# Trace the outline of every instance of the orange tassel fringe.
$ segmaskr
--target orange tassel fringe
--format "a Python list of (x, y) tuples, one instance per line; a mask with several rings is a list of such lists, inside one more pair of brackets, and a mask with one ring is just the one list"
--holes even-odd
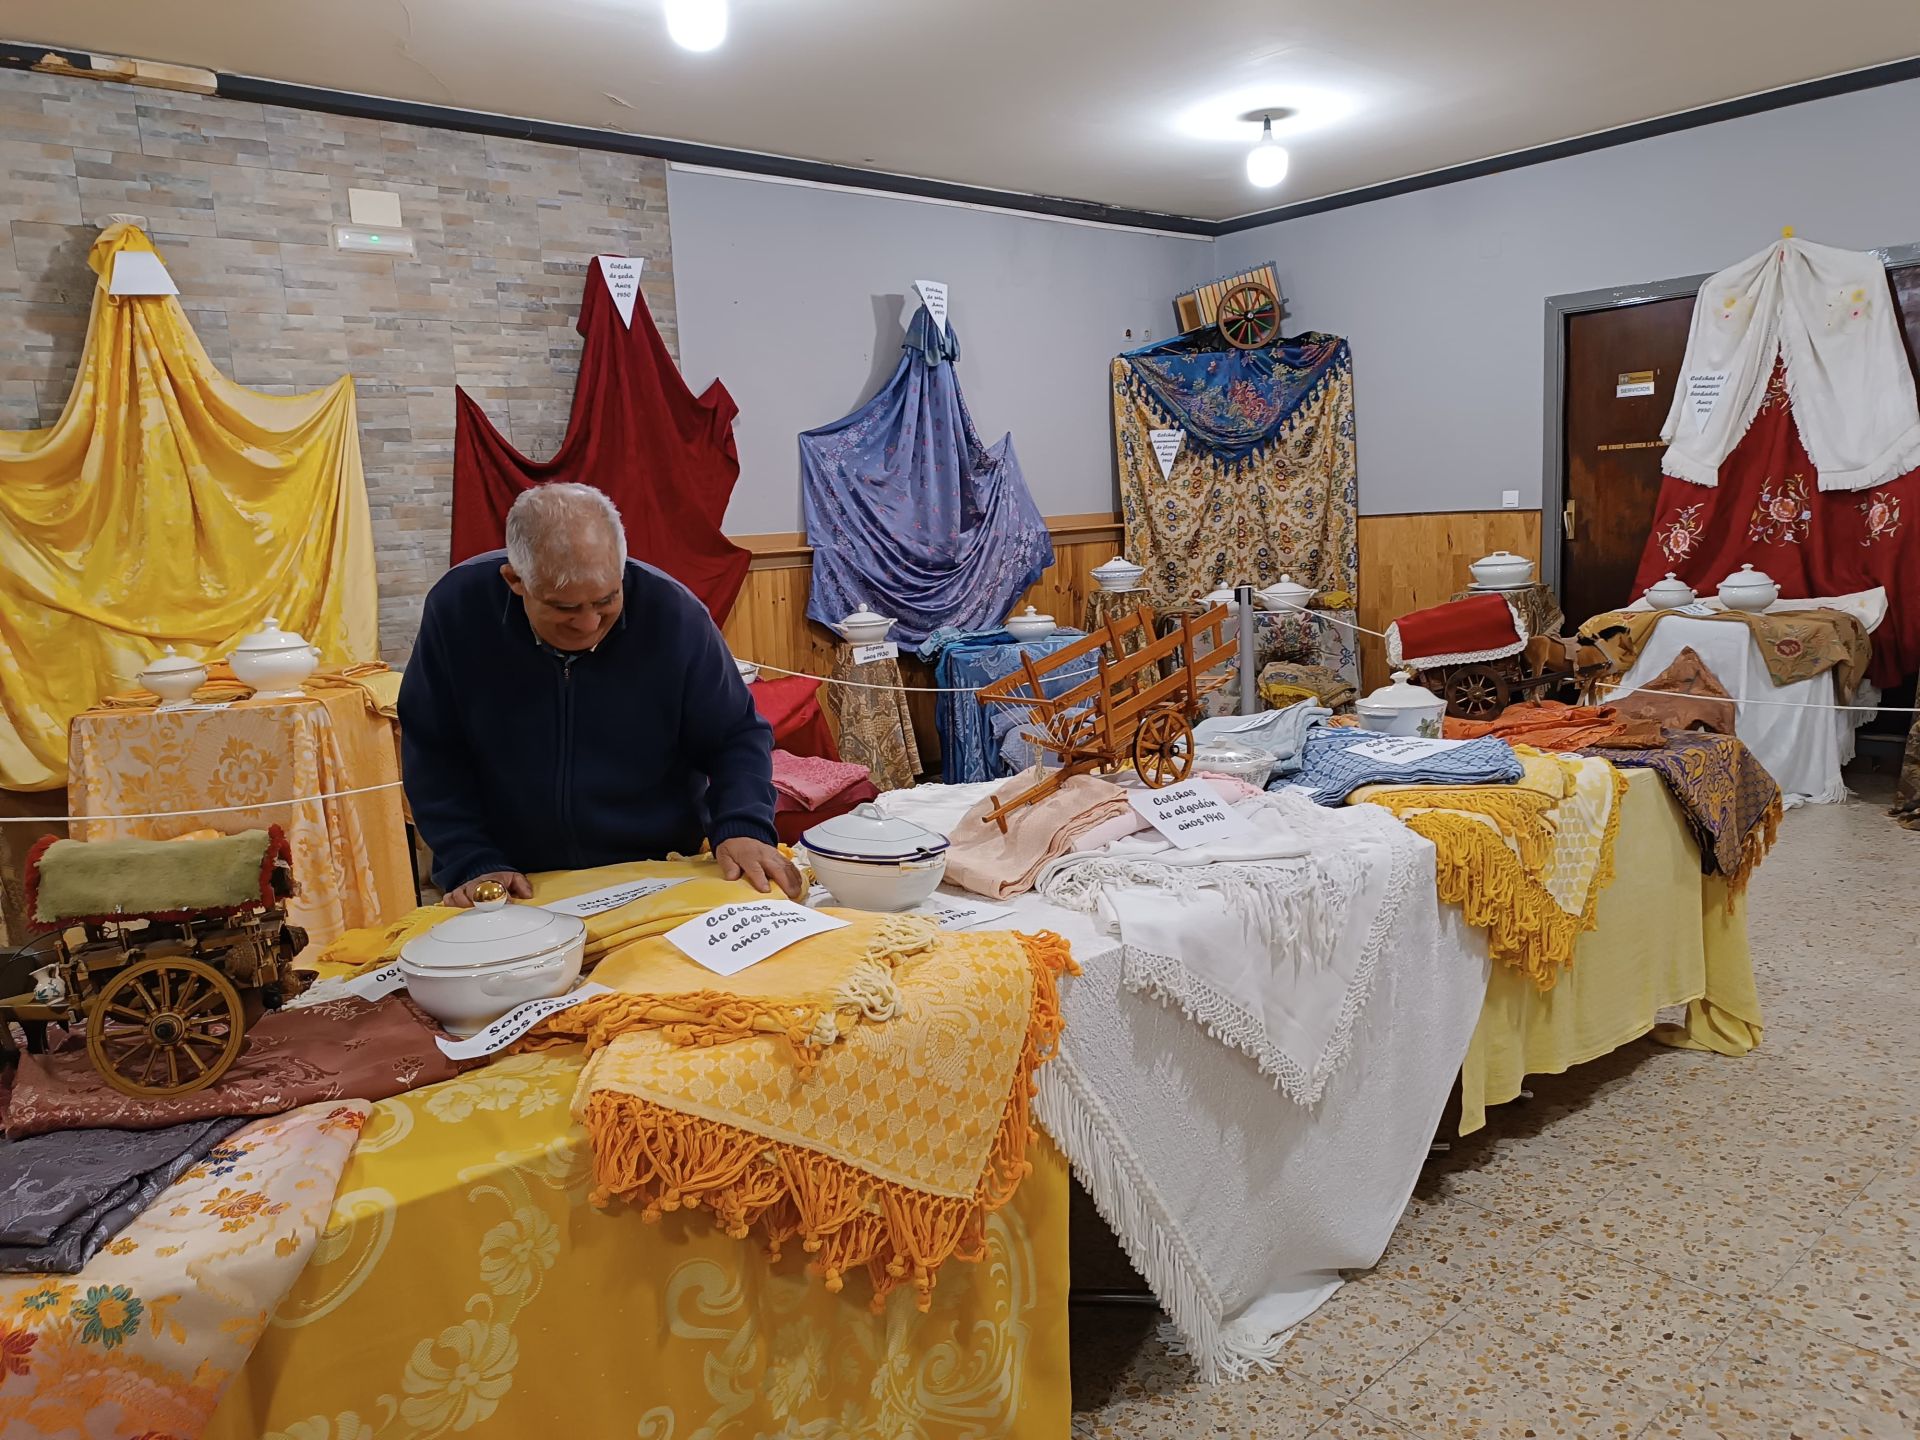
[[(936, 1196), (879, 1178), (836, 1158), (618, 1092), (596, 1092), (587, 1101), (584, 1118), (594, 1151), (596, 1205), (618, 1197), (638, 1207), (649, 1223), (674, 1210), (707, 1208), (725, 1233), (741, 1239), (757, 1228), (776, 1260), (785, 1241), (798, 1238), (828, 1290), (839, 1292), (848, 1273), (864, 1265), (871, 1279), (876, 1313), (896, 1287), (912, 1285), (919, 1310), (927, 1310), (939, 1269), (947, 1260), (978, 1261), (985, 1253), (985, 1219), (1010, 1200), (1032, 1167), (1028, 1157), (1035, 1069), (1054, 1055), (1062, 1025), (1058, 981), (1062, 973), (1078, 973), (1068, 943), (1056, 934), (1019, 935), (1034, 978), (1028, 1029), (986, 1165), (972, 1197)], [(768, 1033), (777, 1018), (798, 1059), (807, 1051), (796, 1035), (806, 1025), (778, 1006), (747, 1000), (740, 1011), (718, 1006), (685, 1027), (715, 1043), (747, 1033)], [(656, 997), (614, 995), (576, 1008), (596, 1013), (582, 1030), (591, 1050), (632, 1028), (682, 1025), (654, 1018), (667, 1004)], [(689, 1009), (701, 996), (672, 996), (672, 1008)]]

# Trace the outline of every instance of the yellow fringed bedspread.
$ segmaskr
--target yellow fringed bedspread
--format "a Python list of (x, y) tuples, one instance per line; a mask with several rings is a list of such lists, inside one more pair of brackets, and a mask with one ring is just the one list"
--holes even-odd
[[(671, 990), (680, 967), (696, 968), (661, 938), (638, 941), (604, 961), (596, 978), (621, 990), (556, 1016), (543, 1027), (549, 1036), (587, 1038), (590, 1053), (573, 1109), (590, 1134), (597, 1204), (623, 1198), (650, 1220), (680, 1209), (704, 1209), (733, 1237), (760, 1233), (774, 1254), (797, 1237), (829, 1290), (840, 1290), (849, 1271), (867, 1268), (877, 1309), (898, 1286), (911, 1285), (924, 1311), (943, 1263), (982, 1257), (986, 1218), (1010, 1199), (1030, 1167), (1032, 1072), (1053, 1053), (1061, 1025), (1057, 978), (1072, 967), (1069, 948), (1058, 936), (941, 932), (921, 920), (847, 913), (849, 928), (803, 941), (726, 981), (742, 994)], [(748, 1033), (726, 1009), (739, 1001), (756, 1013), (841, 1011), (838, 1042), (797, 1057), (792, 1034)], [(679, 1006), (693, 1030), (714, 1019), (734, 1031), (691, 1039), (655, 1013), (665, 1003)], [(878, 993), (883, 1003), (845, 1021)], [(889, 972), (884, 986), (872, 985), (876, 966)]]
[(1436, 845), (1439, 895), (1447, 902), (1461, 905), (1468, 922), (1487, 931), (1493, 957), (1523, 972), (1543, 991), (1551, 989), (1572, 958), (1579, 935), (1594, 928), (1599, 896), (1615, 877), (1614, 851), (1626, 778), (1605, 760), (1547, 753), (1516, 745), (1525, 772), (1519, 782), (1504, 786), (1368, 786), (1354, 792), (1348, 803), (1377, 803)]

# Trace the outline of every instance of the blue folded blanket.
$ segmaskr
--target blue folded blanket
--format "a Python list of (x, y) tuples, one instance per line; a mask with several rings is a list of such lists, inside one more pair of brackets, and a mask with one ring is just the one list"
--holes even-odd
[(1291, 780), (1277, 782), (1268, 788), (1287, 784), (1306, 790), (1320, 805), (1339, 805), (1356, 789), (1372, 784), (1439, 784), (1456, 785), (1513, 783), (1523, 776), (1522, 764), (1507, 741), (1491, 736), (1462, 742), (1386, 736), (1363, 729), (1317, 724), (1308, 730), (1302, 750), (1300, 773)]

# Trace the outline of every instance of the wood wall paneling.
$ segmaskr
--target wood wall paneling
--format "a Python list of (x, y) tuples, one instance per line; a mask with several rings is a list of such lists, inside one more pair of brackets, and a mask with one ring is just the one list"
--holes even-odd
[[(1379, 632), (1400, 615), (1445, 601), (1471, 583), (1471, 562), (1502, 549), (1540, 561), (1540, 511), (1536, 510), (1502, 510), (1361, 516), (1359, 520), (1359, 625)], [(1361, 634), (1363, 691), (1388, 682), (1384, 641)]]

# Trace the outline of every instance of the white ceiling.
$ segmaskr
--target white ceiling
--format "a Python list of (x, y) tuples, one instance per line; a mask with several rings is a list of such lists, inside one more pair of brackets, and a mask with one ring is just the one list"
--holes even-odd
[[(656, 0), (10, 0), (0, 10), (0, 38), (80, 48), (378, 95), (642, 133), (1005, 189), (1216, 219), (1310, 199), (1920, 53), (1920, 2), (1910, 0), (1344, 0), (1315, 4), (1245, 0), (732, 0), (731, 36), (720, 50), (698, 56), (667, 40)], [(1264, 105), (1295, 105), (1292, 175), (1279, 190), (1255, 191), (1244, 179), (1243, 155), (1257, 131), (1217, 119)]]

